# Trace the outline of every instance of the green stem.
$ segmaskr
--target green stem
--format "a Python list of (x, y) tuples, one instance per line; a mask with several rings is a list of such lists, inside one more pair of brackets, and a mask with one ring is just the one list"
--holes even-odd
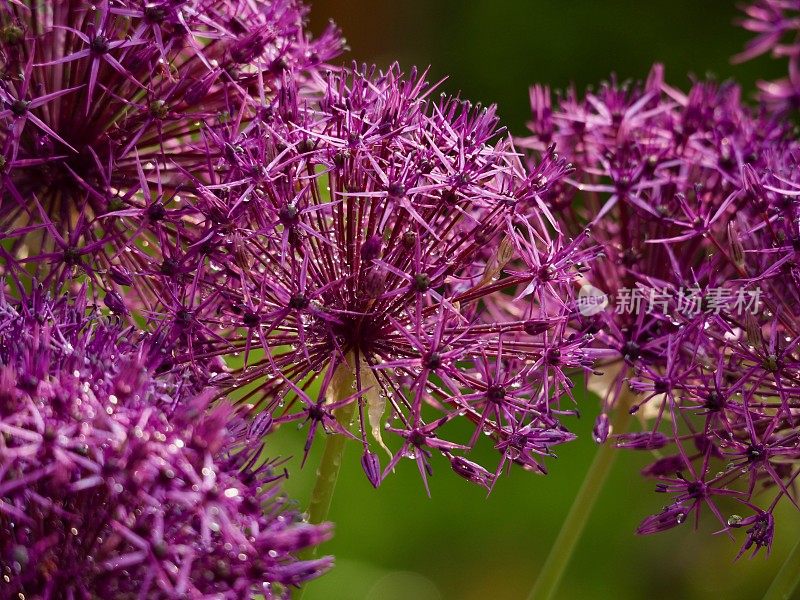
[[(326, 441), (323, 456), (317, 471), (317, 477), (308, 508), (309, 522), (316, 524), (322, 522), (327, 519), (341, 466), (342, 458), (347, 437), (337, 434), (328, 434)], [(340, 408), (336, 413), (337, 420), (346, 428), (353, 415), (356, 402), (352, 402)]]
[(783, 564), (763, 598), (763, 600), (789, 600), (800, 582), (800, 541), (798, 541)]
[[(308, 511), (308, 522), (314, 524), (321, 523), (327, 519), (330, 509), (341, 466), (347, 438), (342, 435), (334, 433), (327, 436), (322, 458), (316, 474), (316, 480), (311, 496)], [(346, 363), (341, 363), (337, 368), (329, 387), (327, 400), (331, 402), (345, 398), (352, 394), (355, 379), (354, 370)], [(341, 407), (334, 412), (337, 420), (343, 427), (348, 428), (355, 412), (357, 401), (353, 401)], [(314, 546), (301, 551), (299, 558), (303, 560), (311, 560), (316, 557), (318, 548)], [(307, 588), (307, 584), (298, 590), (294, 597), (298, 600), (302, 598)]]
[[(556, 592), (591, 513), (595, 503), (611, 470), (618, 451), (609, 440), (599, 447), (591, 465), (588, 470), (580, 489), (574, 500), (555, 542), (542, 568), (539, 576), (527, 600), (551, 600)], [(629, 402), (626, 391), (622, 392), (612, 415), (612, 432), (624, 432), (630, 419)]]

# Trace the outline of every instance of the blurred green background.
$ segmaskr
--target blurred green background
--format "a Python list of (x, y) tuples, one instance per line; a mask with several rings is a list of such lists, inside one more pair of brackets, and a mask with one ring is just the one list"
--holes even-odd
[[(476, 101), (499, 103), (501, 117), (512, 132), (522, 135), (527, 117), (527, 87), (537, 81), (559, 88), (574, 82), (579, 87), (598, 82), (614, 71), (621, 77), (645, 78), (653, 60), (665, 63), (671, 84), (686, 88), (688, 74), (738, 78), (750, 96), (755, 79), (782, 76), (784, 66), (768, 59), (733, 67), (728, 58), (740, 49), (749, 35), (731, 24), (739, 14), (733, 2), (718, 0), (500, 0), (479, 2), (466, 0), (312, 0), (312, 26), (318, 31), (331, 17), (343, 28), (351, 50), (347, 59), (386, 65), (397, 59), (403, 67), (432, 65), (432, 79), (450, 75), (443, 88)], [(516, 470), (499, 481), (492, 495), (454, 475), (445, 461), (435, 460), (430, 499), (426, 495), (414, 462), (405, 460), (377, 491), (368, 484), (360, 468), (358, 445), (349, 446), (331, 512), (337, 535), (321, 549), (336, 556), (337, 566), (331, 573), (310, 585), (303, 600), (514, 600), (524, 598), (533, 583), (594, 455), (589, 433), (599, 405), (593, 397), (583, 398), (583, 418), (568, 423), (581, 439), (559, 450), (559, 459), (547, 462), (552, 474), (542, 477)], [(668, 502), (637, 474), (650, 457), (643, 453), (621, 453), (562, 584), (558, 598), (565, 599), (759, 599), (800, 533), (800, 519), (794, 510), (780, 510), (773, 556), (733, 561), (743, 536), (734, 541), (712, 533), (720, 528), (707, 513), (697, 533), (690, 522), (665, 534), (640, 538), (633, 533), (639, 521)], [(323, 444), (321, 438), (302, 472), (297, 457), (291, 458), (287, 491), (306, 505)], [(270, 449), (270, 454), (293, 455), (301, 445), (306, 433), (292, 427), (281, 430)], [(483, 447), (476, 458), (485, 465), (496, 465), (496, 454)]]

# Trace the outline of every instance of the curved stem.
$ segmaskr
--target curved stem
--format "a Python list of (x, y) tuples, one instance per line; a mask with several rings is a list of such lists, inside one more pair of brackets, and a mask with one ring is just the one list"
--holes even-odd
[[(618, 451), (610, 442), (606, 441), (599, 447), (558, 535), (542, 568), (539, 576), (527, 600), (549, 600), (553, 598), (564, 574), (602, 488), (612, 467)], [(612, 432), (624, 432), (631, 416), (628, 410), (630, 404), (627, 389), (621, 393), (611, 419)]]
[[(311, 494), (308, 511), (308, 522), (314, 524), (321, 523), (327, 519), (331, 505), (342, 462), (345, 446), (348, 439), (343, 435), (335, 433), (328, 435), (326, 440), (322, 458), (316, 473), (316, 481)], [(329, 386), (327, 400), (332, 403), (349, 395), (355, 382), (354, 368), (350, 367), (345, 361), (338, 366)], [(343, 427), (348, 428), (355, 412), (357, 400), (345, 405), (334, 411), (335, 418)], [(317, 556), (318, 546), (312, 546), (301, 552), (299, 558), (303, 560), (312, 560)], [(301, 600), (309, 584), (305, 584), (293, 596), (297, 600)]]
[[(327, 434), (323, 455), (316, 473), (317, 478), (311, 496), (308, 511), (308, 521), (313, 524), (320, 523), (327, 519), (341, 466), (345, 445), (347, 438), (337, 433)], [(337, 365), (326, 392), (326, 403), (333, 403), (346, 398), (351, 394), (355, 384), (355, 370), (345, 360)], [(358, 401), (354, 401), (341, 406), (334, 411), (334, 415), (343, 428), (348, 429)], [(304, 558), (308, 559), (314, 556), (316, 549), (311, 549), (305, 553)]]
[(800, 582), (800, 541), (798, 541), (789, 554), (763, 598), (763, 600), (789, 600)]
[[(317, 470), (317, 478), (312, 492), (308, 510), (309, 522), (315, 524), (323, 522), (328, 516), (340, 469), (347, 437), (339, 434), (328, 434), (323, 454), (320, 464)], [(352, 402), (342, 407), (335, 412), (338, 421), (346, 427), (353, 415), (356, 402)]]

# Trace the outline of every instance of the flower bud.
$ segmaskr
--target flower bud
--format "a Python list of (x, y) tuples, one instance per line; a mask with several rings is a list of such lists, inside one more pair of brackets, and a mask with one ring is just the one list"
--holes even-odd
[(681, 524), (685, 521), (689, 509), (683, 503), (678, 502), (667, 507), (659, 514), (647, 517), (637, 528), (637, 533), (641, 535), (646, 535), (665, 531), (673, 528)]
[(129, 271), (123, 267), (115, 265), (109, 269), (108, 274), (113, 281), (119, 285), (128, 286), (132, 285), (133, 280)]
[(250, 270), (252, 266), (252, 256), (246, 251), (244, 242), (240, 233), (237, 232), (233, 234), (232, 247), (235, 262), (239, 268), (246, 272)]
[(652, 450), (662, 448), (668, 444), (670, 440), (667, 436), (660, 432), (641, 432), (621, 434), (615, 438), (615, 446), (618, 448), (637, 449)]
[(230, 48), (230, 56), (235, 63), (241, 64), (250, 63), (259, 55), (263, 52), (267, 41), (265, 28), (261, 27), (241, 37), (232, 44)]
[(523, 327), (524, 331), (529, 335), (538, 335), (543, 333), (552, 327), (553, 322), (541, 319), (529, 319), (524, 322)]
[(611, 430), (608, 416), (606, 413), (602, 413), (596, 418), (593, 430), (593, 438), (597, 444), (605, 442)]
[(114, 313), (120, 315), (125, 315), (129, 313), (122, 298), (117, 292), (111, 290), (106, 293), (104, 300), (104, 304)]
[(380, 462), (378, 456), (368, 450), (365, 450), (362, 456), (361, 461), (362, 467), (371, 485), (376, 488), (380, 485), (381, 479), (381, 471)]
[(184, 102), (188, 105), (195, 105), (201, 102), (207, 95), (214, 81), (214, 76), (208, 76), (193, 82), (187, 87), (183, 97)]
[(747, 342), (752, 346), (759, 346), (763, 340), (761, 328), (755, 315), (748, 313), (745, 316), (745, 326)]
[(464, 458), (460, 456), (454, 456), (450, 458), (451, 466), (454, 472), (471, 482), (480, 485), (486, 489), (490, 489), (495, 477), (487, 470), (480, 465)]

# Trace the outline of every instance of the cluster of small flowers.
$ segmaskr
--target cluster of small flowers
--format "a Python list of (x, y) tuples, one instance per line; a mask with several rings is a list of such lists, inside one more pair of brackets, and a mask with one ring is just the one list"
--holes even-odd
[(767, 53), (776, 58), (788, 58), (788, 77), (773, 81), (758, 81), (761, 98), (770, 108), (782, 114), (797, 110), (800, 106), (800, 3), (796, 0), (758, 0), (742, 7), (746, 17), (741, 19), (740, 24), (743, 28), (756, 34), (743, 51), (734, 57), (734, 62), (743, 62)]
[[(444, 96), (436, 100), (424, 74), (403, 75), (395, 64), (385, 71), (355, 66), (330, 75), (317, 101), (298, 101), (298, 90), (288, 78), (267, 111), (246, 126), (206, 127), (200, 147), (226, 148), (210, 166), (214, 182), (198, 178), (192, 204), (202, 225), (200, 239), (186, 239), (182, 257), (202, 247), (203, 269), (153, 285), (186, 302), (165, 303), (159, 328), (171, 339), (191, 332), (190, 359), (242, 353), (244, 366), (220, 375), (218, 385), (236, 387), (257, 383), (244, 400), (260, 408), (262, 429), (294, 420), (308, 423), (307, 453), (318, 429), (350, 437), (349, 424), (355, 412), (366, 475), (375, 487), (403, 456), (415, 459), (425, 480), (430, 471), (431, 450), (442, 452), (459, 474), (489, 488), (506, 463), (545, 472), (536, 455), (549, 455), (551, 446), (573, 438), (558, 421), (562, 396), (570, 394), (569, 370), (587, 368), (586, 338), (573, 335), (567, 326), (575, 311), (572, 290), (581, 249), (548, 231), (540, 196), (568, 170), (565, 162), (549, 154), (528, 174), (498, 124), (493, 110)], [(528, 308), (512, 320), (498, 322), (484, 311), (484, 301), (511, 285), (524, 286)], [(492, 472), (463, 458), (482, 433), (491, 436), (503, 458)], [(476, 434), (459, 444), (439, 437), (455, 417), (473, 421)], [(383, 440), (384, 429), (400, 437), (393, 451)], [(388, 451), (390, 460), (382, 470), (375, 445)], [(513, 256), (523, 257), (520, 269), (503, 271)]]
[[(329, 559), (301, 563), (293, 555), (330, 537), (329, 525), (305, 525), (278, 492), (275, 464), (254, 461), (263, 440), (253, 438), (241, 413), (217, 400), (220, 391), (205, 391), (213, 373), (222, 369), (221, 358), (194, 359), (191, 372), (173, 360), (180, 343), (191, 348), (191, 337), (137, 336), (137, 325), (155, 318), (169, 288), (151, 288), (151, 273), (177, 278), (195, 269), (172, 260), (174, 247), (203, 238), (202, 227), (180, 201), (184, 185), (222, 149), (195, 149), (202, 127), (256, 118), (278, 91), (287, 73), (309, 94), (319, 86), (327, 61), (341, 52), (343, 41), (333, 25), (314, 41), (304, 30), (307, 8), (295, 0), (13, 1), (0, 5), (0, 270), (5, 278), (2, 303), (0, 337), (0, 596), (83, 597), (288, 597), (288, 587), (317, 576), (331, 564)], [(85, 305), (102, 301), (120, 325), (111, 325)], [(49, 290), (58, 301), (46, 301), (38, 289)]]
[(0, 597), (103, 598), (242, 598), (260, 594), (266, 598), (289, 598), (289, 588), (329, 568), (330, 558), (299, 562), (292, 553), (329, 538), (330, 526), (304, 524), (296, 512), (289, 510), (275, 483), (284, 476), (274, 463), (255, 465), (247, 461), (245, 427), (229, 405), (208, 405), (212, 395), (173, 375), (157, 373), (163, 359), (157, 345), (87, 308), (84, 293), (73, 303), (63, 300), (52, 302), (37, 294), (18, 301), (0, 300)]
[[(15, 535), (2, 567), (10, 582), (27, 591), (71, 581), (77, 592), (127, 593), (119, 574), (145, 585), (144, 595), (210, 593), (251, 594), (254, 581), (291, 584), (312, 577), (329, 563), (291, 563), (288, 553), (326, 538), (327, 527), (275, 531), (293, 520), (271, 493), (269, 512), (236, 513), (270, 475), (248, 475), (269, 430), (290, 421), (308, 423), (307, 453), (318, 431), (355, 438), (363, 445), (362, 466), (374, 486), (405, 456), (415, 459), (427, 487), (433, 451), (443, 454), (457, 474), (488, 489), (512, 462), (544, 474), (541, 458), (572, 437), (559, 418), (573, 412), (571, 371), (591, 368), (590, 336), (574, 332), (577, 270), (594, 257), (581, 231), (573, 240), (563, 236), (542, 199), (571, 169), (552, 150), (528, 169), (495, 118), (495, 110), (444, 96), (437, 99), (424, 74), (362, 67), (325, 70), (343, 44), (334, 27), (312, 41), (303, 30), (305, 7), (292, 0), (149, 2), (67, 0), (50, 4), (13, 1), (0, 8), (0, 250), (8, 293), (24, 298), (37, 287), (72, 298), (74, 321), (56, 326), (69, 310), (38, 304), (24, 323), (45, 319), (29, 345), (49, 360), (37, 362), (41, 377), (81, 394), (52, 397), (37, 387), (11, 395), (9, 432), (0, 459), (12, 465), (2, 498), (6, 528)], [(140, 361), (161, 375), (136, 379), (142, 363), (125, 363), (117, 329), (81, 321), (86, 301), (104, 305), (114, 319), (153, 334), (137, 341)], [(464, 457), (483, 435), (490, 436), (502, 458), (491, 471)], [(19, 326), (3, 340), (4, 365), (27, 365), (28, 350)], [(45, 443), (64, 447), (52, 456), (26, 450), (44, 442), (40, 424), (49, 420), (66, 432)], [(248, 422), (210, 399), (244, 389), (241, 411), (258, 415)], [(444, 437), (454, 419), (472, 423), (475, 434), (457, 442)], [(513, 314), (495, 312), (490, 297), (515, 299)], [(104, 365), (91, 373), (60, 366), (79, 359)], [(234, 446), (224, 440), (225, 423), (248, 436)], [(217, 446), (204, 454), (187, 442), (201, 437)], [(78, 353), (78, 338), (66, 344), (63, 328), (92, 347)], [(105, 516), (85, 535), (89, 510)], [(56, 497), (51, 470), (70, 493)], [(375, 445), (390, 453), (383, 469)], [(159, 405), (162, 394), (175, 406)]]
[[(697, 81), (687, 95), (666, 84), (657, 65), (644, 85), (612, 81), (580, 98), (572, 89), (553, 106), (547, 88), (532, 88), (532, 136), (520, 142), (538, 156), (553, 142), (577, 168), (574, 174), (549, 192), (545, 200), (569, 232), (589, 227), (606, 257), (591, 264), (585, 282), (609, 294), (636, 288), (644, 295), (665, 291), (663, 311), (615, 311), (612, 306), (585, 317), (585, 330), (593, 332), (605, 355), (602, 361), (607, 378), (597, 380), (604, 391), (604, 409), (595, 426), (595, 438), (602, 443), (610, 433), (609, 410), (638, 414), (643, 432), (615, 432), (616, 446), (670, 452), (645, 469), (644, 475), (659, 479), (658, 490), (674, 495), (665, 511), (642, 522), (640, 534), (672, 528), (706, 505), (725, 528), (749, 526), (744, 549), (770, 546), (773, 533), (772, 510), (782, 498), (795, 502), (791, 489), (798, 474), (797, 415), (799, 398), (800, 291), (796, 257), (800, 241), (798, 223), (798, 147), (785, 120), (763, 109), (754, 111), (742, 103), (738, 86)], [(724, 290), (731, 298), (758, 290), (762, 311), (744, 312), (701, 298), (702, 311), (679, 311), (681, 289)], [(750, 516), (723, 516), (730, 504), (741, 506)]]
[[(433, 99), (424, 74), (356, 67), (324, 74), (319, 66), (341, 48), (335, 29), (311, 43), (302, 31), (303, 10), (293, 2), (219, 2), (150, 5), (71, 2), (41, 11), (15, 3), (7, 7), (6, 78), (4, 212), (0, 215), (10, 278), (22, 289), (31, 275), (49, 287), (64, 288), (86, 279), (94, 296), (120, 317), (142, 317), (170, 348), (171, 365), (188, 365), (226, 390), (258, 383), (242, 400), (261, 409), (254, 430), (265, 434), (274, 425), (299, 420), (310, 423), (306, 453), (318, 429), (349, 436), (350, 415), (357, 407), (365, 473), (375, 486), (403, 455), (415, 458), (425, 478), (432, 449), (442, 452), (459, 474), (488, 488), (511, 461), (544, 473), (539, 457), (572, 437), (557, 418), (575, 410), (562, 399), (571, 396), (570, 370), (588, 368), (587, 337), (572, 332), (574, 265), (592, 257), (580, 249), (585, 236), (569, 241), (560, 234), (540, 197), (569, 170), (566, 163), (551, 153), (527, 172), (490, 108), (475, 107), (456, 98)], [(457, 454), (473, 447), (482, 432), (491, 437), (503, 457), (492, 473)], [(485, 298), (501, 295), (515, 285), (526, 299), (511, 320), (487, 312)], [(439, 432), (456, 417), (474, 422), (475, 435), (458, 443), (439, 439)], [(383, 428), (402, 438), (383, 470), (373, 445), (384, 447)], [(220, 360), (243, 354), (244, 367), (229, 371)]]
[[(21, 301), (4, 301), (0, 313), (0, 545), (5, 583), (48, 596), (48, 586), (72, 586), (76, 593), (128, 594), (132, 580), (152, 597), (214, 593), (236, 597), (258, 592), (268, 597), (323, 570), (329, 561), (296, 562), (289, 553), (327, 538), (328, 528), (297, 524), (273, 485), (272, 464), (254, 466), (267, 432), (291, 421), (307, 427), (306, 457), (318, 432), (349, 437), (362, 444), (362, 469), (375, 487), (405, 457), (415, 460), (427, 489), (433, 453), (443, 454), (457, 474), (488, 489), (511, 463), (545, 474), (542, 457), (574, 437), (560, 421), (575, 411), (571, 375), (582, 371), (604, 386), (604, 409), (594, 428), (598, 443), (607, 440), (611, 413), (637, 413), (644, 431), (614, 433), (617, 447), (671, 451), (644, 471), (675, 497), (665, 511), (643, 522), (641, 533), (667, 530), (707, 505), (726, 528), (749, 527), (744, 549), (770, 547), (774, 508), (783, 497), (794, 502), (800, 386), (800, 229), (800, 150), (782, 114), (797, 104), (799, 47), (780, 42), (799, 28), (796, 2), (763, 0), (748, 7), (744, 26), (760, 34), (739, 58), (748, 59), (767, 51), (790, 58), (790, 79), (762, 86), (765, 103), (755, 111), (742, 103), (738, 86), (697, 81), (687, 94), (667, 84), (658, 65), (643, 85), (611, 81), (582, 97), (571, 89), (554, 103), (547, 87), (533, 87), (528, 162), (522, 160), (491, 108), (436, 93), (423, 73), (360, 66), (327, 68), (344, 43), (333, 25), (314, 41), (304, 32), (305, 7), (294, 0), (10, 1), (0, 6), (0, 255), (7, 286)], [(659, 299), (659, 311), (580, 310), (579, 285)], [(490, 469), (466, 458), (485, 433), (501, 456)], [(751, 298), (756, 293), (763, 311), (738, 311), (718, 298)], [(212, 399), (234, 389), (251, 420)], [(101, 302), (128, 330), (86, 311), (86, 302)], [(749, 515), (725, 517), (719, 501), (739, 503)], [(699, 290), (692, 311), (680, 310), (685, 290)], [(44, 301), (36, 285), (73, 300)], [(461, 421), (473, 432), (457, 439)]]
[[(0, 182), (2, 186), (0, 229), (6, 268), (16, 276), (21, 269), (34, 273), (40, 282), (50, 285), (85, 274), (99, 289), (109, 291), (108, 305), (118, 311), (125, 309), (117, 286), (131, 283), (127, 270), (111, 270), (114, 258), (142, 247), (169, 247), (194, 225), (180, 204), (186, 173), (203, 168), (209, 156), (192, 151), (189, 145), (204, 124), (252, 119), (279, 87), (285, 72), (290, 72), (312, 90), (326, 61), (340, 53), (343, 41), (332, 24), (319, 39), (311, 40), (303, 28), (307, 8), (295, 0), (161, 0), (150, 2), (123, 0), (66, 0), (53, 3), (13, 1), (0, 5)], [(132, 256), (125, 261), (136, 272), (142, 268)], [(137, 299), (148, 307), (149, 294)]]

